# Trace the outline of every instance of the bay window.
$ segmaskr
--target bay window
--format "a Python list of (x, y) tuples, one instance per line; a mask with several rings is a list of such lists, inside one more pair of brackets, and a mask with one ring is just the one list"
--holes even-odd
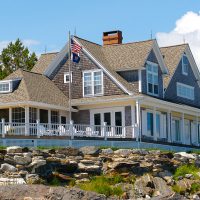
[(156, 63), (148, 62), (147, 63), (146, 67), (147, 73), (147, 93), (152, 95), (157, 96), (158, 94), (158, 65)]
[(94, 70), (96, 71), (87, 71), (83, 73), (83, 95), (85, 96), (89, 96), (102, 95), (103, 93), (103, 75), (102, 71), (97, 70), (99, 71)]

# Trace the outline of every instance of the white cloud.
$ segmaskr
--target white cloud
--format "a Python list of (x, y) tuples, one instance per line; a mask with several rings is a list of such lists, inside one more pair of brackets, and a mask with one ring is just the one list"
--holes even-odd
[(0, 52), (5, 48), (6, 48), (9, 43), (9, 41), (0, 41)]
[(173, 30), (167, 33), (162, 32), (156, 33), (156, 37), (160, 46), (167, 46), (185, 43), (189, 43), (190, 46), (195, 59), (198, 66), (200, 69), (200, 17), (199, 13), (194, 13), (196, 12), (189, 11), (179, 19), (176, 22), (176, 24)]

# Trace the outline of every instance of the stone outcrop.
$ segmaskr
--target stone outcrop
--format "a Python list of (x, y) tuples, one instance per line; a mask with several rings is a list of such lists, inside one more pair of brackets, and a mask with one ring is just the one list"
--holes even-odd
[[(4, 199), (1, 193), (3, 186), (5, 191), (9, 190), (8, 194), (15, 196), (15, 199), (24, 199), (20, 196), (19, 191), (31, 200), (32, 198), (55, 199), (108, 199), (108, 197), (90, 192), (86, 192), (78, 189), (78, 184), (88, 182), (94, 176), (98, 176), (103, 174), (106, 176), (114, 176), (119, 175), (126, 180), (115, 184), (123, 190), (122, 199), (179, 199), (183, 198), (192, 199), (200, 199), (200, 189), (195, 184), (196, 189), (191, 193), (189, 192), (195, 183), (200, 185), (200, 178), (197, 180), (193, 174), (188, 173), (175, 179), (173, 175), (176, 169), (180, 166), (190, 164), (200, 167), (200, 156), (197, 154), (183, 152), (175, 153), (156, 150), (151, 151), (134, 149), (120, 149), (115, 151), (110, 148), (106, 149), (100, 149), (96, 147), (83, 147), (79, 149), (70, 147), (55, 149), (42, 150), (31, 148), (32, 149), (17, 147), (9, 147), (5, 150), (0, 150), (0, 199)], [(57, 187), (53, 188), (49, 186), (55, 179), (61, 185), (66, 187)], [(175, 192), (174, 187), (181, 187), (185, 193)], [(69, 187), (70, 183), (73, 183), (74, 187)], [(200, 170), (196, 173), (200, 177)], [(119, 199), (114, 196), (110, 199)], [(37, 194), (36, 197), (32, 195)], [(35, 193), (32, 191), (38, 191)], [(45, 186), (40, 184), (48, 185)]]

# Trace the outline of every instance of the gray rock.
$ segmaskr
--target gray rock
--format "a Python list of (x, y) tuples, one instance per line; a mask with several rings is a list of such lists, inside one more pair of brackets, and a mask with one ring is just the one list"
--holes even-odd
[(6, 151), (7, 149), (7, 153), (22, 153), (22, 147), (18, 146), (10, 146), (12, 147), (7, 147)]
[(133, 151), (129, 149), (121, 149), (114, 151), (114, 155), (115, 154), (122, 156), (129, 156)]
[(31, 157), (26, 156), (26, 157), (16, 155), (15, 154), (14, 159), (17, 165), (18, 164), (22, 165), (26, 165), (30, 163), (31, 163), (32, 160)]
[(92, 155), (96, 156), (99, 155), (100, 151), (101, 151), (98, 147), (92, 146), (84, 146), (86, 147), (81, 147), (79, 150), (85, 155)]
[(177, 157), (183, 157), (189, 159), (195, 159), (196, 157), (192, 154), (191, 154), (184, 152), (177, 152), (179, 153), (175, 153), (174, 156)]
[(5, 172), (16, 172), (17, 170), (17, 168), (9, 164), (5, 163), (3, 164), (1, 164), (1, 166), (0, 171)]
[(95, 173), (99, 174), (100, 172), (101, 167), (98, 165), (86, 165), (82, 163), (78, 163), (78, 170), (82, 172)]
[(25, 179), (26, 179), (27, 184), (37, 184), (41, 183), (41, 181), (40, 177), (36, 174), (27, 174)]
[(72, 147), (68, 147), (64, 148), (61, 148), (56, 150), (56, 153), (60, 154), (64, 154), (66, 156), (78, 156), (80, 152), (79, 153), (79, 149)]
[(114, 153), (114, 151), (110, 148), (106, 148), (108, 149), (102, 149), (101, 153), (105, 155), (109, 155)]

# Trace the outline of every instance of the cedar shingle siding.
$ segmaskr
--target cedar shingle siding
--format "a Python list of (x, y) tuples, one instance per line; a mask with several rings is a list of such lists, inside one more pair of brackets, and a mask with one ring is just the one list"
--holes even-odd
[[(81, 59), (79, 63), (77, 64), (72, 63), (72, 97), (73, 99), (82, 98), (83, 96), (83, 87), (82, 80), (83, 82), (82, 72), (85, 70), (99, 69), (98, 68), (82, 51), (80, 54)], [(53, 77), (51, 77), (53, 81), (63, 93), (67, 96), (68, 96), (68, 85), (70, 84), (64, 84), (64, 73), (68, 71), (69, 63), (68, 59), (67, 62), (65, 59), (57, 71), (55, 72)], [(103, 81), (104, 83), (104, 94), (105, 96), (116, 95), (120, 95), (125, 93), (104, 73), (103, 75), (104, 79)]]
[[(171, 80), (165, 93), (165, 99), (169, 101), (177, 103), (181, 103), (196, 107), (200, 107), (200, 89), (196, 80), (195, 76), (191, 67), (189, 63), (188, 71), (188, 75), (187, 76), (182, 74), (182, 63), (181, 59), (176, 70)], [(177, 88), (176, 83), (178, 82), (194, 87), (194, 100), (190, 100), (185, 98), (179, 97), (177, 95)]]
[[(158, 65), (158, 79), (159, 93), (158, 98), (163, 98), (163, 81), (162, 72), (157, 60), (157, 59), (154, 52), (152, 51), (154, 50), (152, 50), (149, 55), (147, 61), (154, 62), (152, 63), (157, 63)], [(146, 70), (142, 70), (142, 93), (147, 94), (147, 83)], [(145, 67), (146, 69), (146, 66)]]

